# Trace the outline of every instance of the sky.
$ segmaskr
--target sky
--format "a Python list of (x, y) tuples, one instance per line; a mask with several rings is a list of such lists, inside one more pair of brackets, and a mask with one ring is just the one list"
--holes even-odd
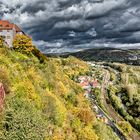
[(32, 36), (34, 44), (44, 53), (53, 53), (74, 52), (86, 49), (93, 48), (101, 47), (130, 48), (140, 48), (140, 0), (0, 0), (0, 18), (4, 20), (8, 20), (18, 25), (28, 34)]

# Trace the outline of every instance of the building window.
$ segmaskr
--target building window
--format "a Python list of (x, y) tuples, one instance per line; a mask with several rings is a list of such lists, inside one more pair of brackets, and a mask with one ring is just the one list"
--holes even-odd
[(10, 39), (10, 36), (7, 36), (7, 39)]
[(9, 27), (9, 25), (6, 25), (6, 27)]

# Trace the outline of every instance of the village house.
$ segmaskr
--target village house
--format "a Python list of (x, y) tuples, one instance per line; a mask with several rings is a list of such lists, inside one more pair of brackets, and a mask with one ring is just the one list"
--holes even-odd
[(91, 82), (92, 87), (95, 88), (100, 88), (100, 86), (97, 79), (95, 79), (95, 80)]
[(95, 105), (94, 104), (93, 108), (96, 113), (98, 113), (99, 110), (97, 106)]
[(5, 42), (9, 47), (13, 47), (13, 41), (17, 33), (18, 34), (25, 34), (17, 25), (9, 22), (10, 21), (4, 20), (0, 20), (0, 36), (2, 36), (3, 37)]

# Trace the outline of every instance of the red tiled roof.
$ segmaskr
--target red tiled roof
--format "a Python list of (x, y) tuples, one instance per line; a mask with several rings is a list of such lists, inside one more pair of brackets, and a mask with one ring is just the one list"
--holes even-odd
[(17, 33), (18, 32), (22, 32), (22, 31), (15, 23), (14, 25)]
[(94, 81), (93, 84), (94, 87), (96, 87), (100, 84), (96, 81)]
[(14, 28), (15, 28), (16, 32), (24, 32), (15, 24), (11, 23), (7, 20), (0, 20), (0, 30), (10, 30)]
[(90, 84), (87, 82), (81, 82), (83, 83), (80, 83), (80, 86), (84, 87), (82, 86), (88, 86)]

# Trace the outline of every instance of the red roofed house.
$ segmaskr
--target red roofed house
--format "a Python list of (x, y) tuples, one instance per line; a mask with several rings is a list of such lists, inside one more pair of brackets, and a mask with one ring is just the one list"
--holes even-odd
[(89, 86), (89, 82), (83, 81), (85, 82), (81, 82), (80, 85), (82, 87)]
[(97, 79), (94, 81), (93, 81), (92, 85), (94, 88), (99, 87), (99, 83), (98, 83)]
[(17, 33), (18, 34), (25, 34), (17, 25), (9, 22), (10, 21), (4, 20), (0, 20), (0, 36), (4, 37), (5, 41), (5, 42), (9, 47), (13, 47), (13, 40)]

